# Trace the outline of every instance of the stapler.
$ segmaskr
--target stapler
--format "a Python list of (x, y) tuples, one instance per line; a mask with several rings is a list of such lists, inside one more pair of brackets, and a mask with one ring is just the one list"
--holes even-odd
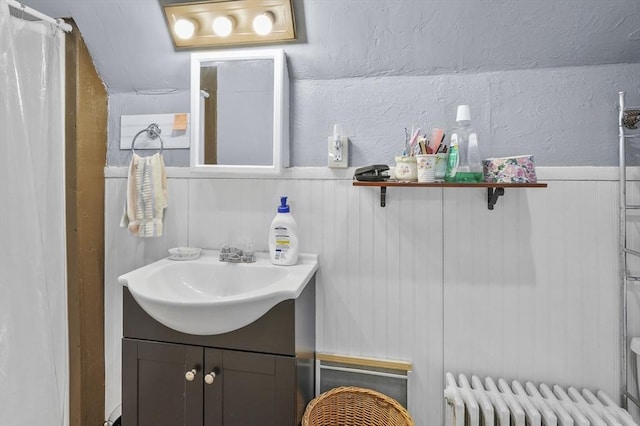
[(379, 182), (388, 180), (390, 176), (388, 172), (390, 168), (386, 165), (371, 165), (369, 166), (361, 167), (355, 170), (354, 179), (361, 181)]

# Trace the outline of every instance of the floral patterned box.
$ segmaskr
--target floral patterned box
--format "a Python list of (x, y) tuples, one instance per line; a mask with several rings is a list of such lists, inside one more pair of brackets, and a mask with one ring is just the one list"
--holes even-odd
[(490, 158), (483, 161), (484, 182), (501, 183), (536, 183), (537, 180), (533, 155), (523, 155), (521, 156), (499, 158)]

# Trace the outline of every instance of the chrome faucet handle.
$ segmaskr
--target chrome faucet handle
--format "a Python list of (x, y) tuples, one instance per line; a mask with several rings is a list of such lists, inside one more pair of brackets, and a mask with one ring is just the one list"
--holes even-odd
[(227, 244), (223, 244), (220, 249), (220, 253), (229, 254), (227, 253), (232, 253), (235, 249)]
[(223, 245), (220, 250), (219, 261), (237, 263), (241, 263), (244, 255), (243, 250), (239, 249), (240, 248), (231, 247), (227, 245)]
[(242, 261), (245, 263), (252, 263), (256, 261), (255, 253), (255, 249), (253, 245), (251, 244), (246, 244), (243, 255), (242, 256)]
[(248, 243), (245, 247), (245, 251), (239, 248), (229, 246), (225, 244), (220, 248), (219, 261), (223, 262), (240, 263), (252, 263), (256, 261), (254, 245)]

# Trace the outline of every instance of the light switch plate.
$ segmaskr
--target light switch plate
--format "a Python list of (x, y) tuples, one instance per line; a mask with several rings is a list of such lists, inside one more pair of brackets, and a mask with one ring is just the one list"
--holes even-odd
[(328, 168), (348, 168), (348, 151), (349, 153), (348, 144), (348, 137), (344, 136), (340, 138), (342, 145), (341, 149), (342, 153), (341, 161), (335, 161), (335, 154), (336, 154), (334, 146), (334, 137), (328, 137)]

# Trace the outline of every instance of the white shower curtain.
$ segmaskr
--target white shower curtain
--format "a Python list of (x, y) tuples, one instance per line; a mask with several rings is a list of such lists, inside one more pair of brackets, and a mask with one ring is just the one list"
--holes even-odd
[(39, 22), (29, 22), (10, 16), (8, 3), (0, 0), (0, 426), (63, 426), (68, 424), (68, 356), (65, 240), (63, 67), (64, 35), (50, 25)]

